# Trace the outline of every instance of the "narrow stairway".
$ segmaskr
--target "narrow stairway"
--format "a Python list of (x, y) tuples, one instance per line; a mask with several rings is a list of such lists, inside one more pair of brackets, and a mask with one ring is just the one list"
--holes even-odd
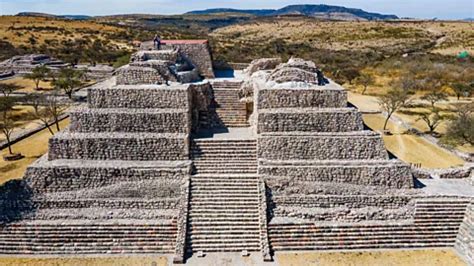
[(212, 85), (214, 93), (214, 98), (217, 104), (215, 111), (220, 126), (229, 127), (249, 127), (249, 123), (247, 121), (247, 116), (246, 103), (240, 102), (240, 98), (238, 92), (240, 87), (242, 83), (240, 82), (221, 81), (217, 82), (213, 82)]
[(259, 202), (259, 192), (257, 172), (256, 147), (256, 140), (211, 140), (194, 140), (192, 146), (192, 158), (195, 165), (195, 173), (191, 178), (191, 189), (188, 238), (189, 248), (188, 252), (227, 252), (260, 251)]

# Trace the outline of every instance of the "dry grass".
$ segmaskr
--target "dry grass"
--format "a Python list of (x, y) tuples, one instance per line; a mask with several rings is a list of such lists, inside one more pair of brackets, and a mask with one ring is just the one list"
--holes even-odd
[[(22, 177), (27, 167), (37, 159), (47, 152), (48, 148), (48, 141), (51, 135), (47, 129), (45, 129), (17, 143), (12, 146), (13, 152), (21, 153), (26, 157), (20, 160), (12, 162), (7, 162), (0, 158), (0, 184), (12, 179), (18, 179)], [(69, 124), (69, 120), (67, 119), (60, 122), (61, 129), (65, 128)], [(8, 149), (4, 149), (0, 151), (0, 157), (8, 153)], [(51, 128), (55, 131), (55, 127)]]
[(439, 266), (464, 266), (466, 265), (456, 254), (453, 250), (411, 250), (389, 251), (354, 252), (325, 252), (317, 253), (313, 252), (303, 253), (298, 253), (276, 254), (276, 258), (280, 265), (290, 266), (311, 265), (340, 266), (373, 266), (377, 265), (384, 266), (418, 266), (422, 265)]
[(250, 23), (230, 26), (218, 29), (210, 35), (220, 41), (220, 47), (228, 47), (239, 44), (252, 44), (264, 43), (281, 38), (287, 42), (297, 44), (301, 43), (308, 44), (316, 48), (334, 50), (358, 50), (370, 48), (390, 47), (401, 46), (407, 47), (428, 40), (435, 41), (445, 35), (444, 41), (435, 48), (437, 53), (453, 55), (465, 50), (474, 54), (474, 29), (472, 23), (456, 22), (418, 22), (414, 23), (408, 22), (391, 23), (385, 22), (337, 22), (319, 21), (312, 19), (287, 19), (283, 18), (276, 20), (257, 21)]
[(4, 258), (0, 258), (0, 265), (7, 266), (15, 266), (19, 265), (26, 266), (96, 266), (164, 266), (168, 265), (167, 257), (158, 257), (160, 256), (152, 257), (131, 256), (129, 257), (96, 257), (74, 258)]
[[(425, 122), (419, 119), (418, 113), (425, 112), (429, 112), (429, 109), (425, 106), (419, 106), (420, 104), (427, 105), (428, 103), (419, 100), (415, 100), (414, 103), (418, 103), (413, 107), (405, 108), (401, 111), (395, 113), (395, 116), (403, 121), (408, 126), (416, 129), (422, 132), (427, 132), (429, 129)], [(369, 95), (364, 95), (348, 91), (348, 100), (360, 110), (366, 112), (380, 111), (381, 110), (376, 97)], [(442, 115), (450, 115), (455, 114), (451, 110), (453, 105), (459, 103), (455, 97), (450, 97), (448, 102), (437, 103), (436, 106), (444, 111), (441, 112)], [(438, 133), (443, 134), (446, 132), (449, 120), (445, 120), (434, 130)], [(470, 153), (474, 152), (474, 146), (469, 145), (455, 147), (460, 151)], [(473, 99), (463, 99), (463, 101), (469, 101)], [(375, 129), (382, 129), (381, 124), (379, 128)]]
[(19, 86), (22, 88), (16, 91), (21, 92), (29, 92), (27, 93), (35, 92), (39, 92), (51, 90), (53, 88), (50, 82), (49, 81), (45, 82), (40, 80), (39, 87), (42, 89), (38, 91), (35, 90), (35, 85), (34, 81), (21, 77), (14, 77), (14, 78), (6, 80), (0, 81), (0, 83), (10, 84), (14, 84)]
[[(12, 113), (12, 117), (15, 122), (16, 127), (13, 134), (15, 135), (17, 133), (22, 130), (24, 130), (36, 128), (39, 126), (40, 122), (39, 120), (34, 119), (33, 112), (33, 107), (29, 106), (21, 105), (16, 105), (18, 106), (14, 106)], [(5, 140), (5, 136), (2, 134), (0, 134), (0, 141), (1, 141)]]
[[(463, 165), (464, 161), (455, 155), (415, 135), (405, 134), (406, 129), (390, 121), (387, 128), (394, 134), (392, 135), (384, 135), (383, 138), (385, 145), (389, 151), (405, 162), (419, 164), (425, 168), (446, 168)], [(385, 119), (381, 114), (367, 114), (363, 116), (365, 124), (373, 130), (381, 130)]]
[[(34, 45), (44, 45), (46, 40), (55, 40), (59, 41), (76, 39), (78, 38), (89, 37), (93, 39), (106, 39), (106, 34), (123, 31), (126, 30), (118, 27), (101, 24), (89, 21), (79, 21), (55, 19), (51, 18), (33, 17), (0, 16), (0, 38), (9, 42), (15, 46), (25, 45), (29, 44), (29, 39), (32, 35), (38, 43)], [(30, 29), (27, 27), (36, 27), (36, 29)]]

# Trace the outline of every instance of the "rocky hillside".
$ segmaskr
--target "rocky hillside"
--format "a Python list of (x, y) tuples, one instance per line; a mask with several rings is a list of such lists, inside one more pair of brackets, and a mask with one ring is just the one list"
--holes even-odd
[(290, 5), (283, 8), (275, 10), (270, 9), (252, 10), (226, 9), (221, 8), (187, 12), (189, 14), (205, 14), (228, 13), (237, 13), (250, 14), (260, 16), (300, 15), (311, 17), (318, 17), (327, 19), (344, 20), (381, 20), (398, 19), (397, 15), (389, 15), (367, 12), (361, 9), (348, 8), (340, 6), (320, 5)]

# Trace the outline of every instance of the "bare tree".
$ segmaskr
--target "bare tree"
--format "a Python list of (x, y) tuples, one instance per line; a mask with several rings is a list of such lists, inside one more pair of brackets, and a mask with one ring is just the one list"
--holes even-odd
[(364, 95), (368, 87), (368, 86), (373, 85), (375, 81), (372, 75), (367, 73), (362, 73), (360, 76), (355, 79), (356, 83), (359, 85), (363, 86), (362, 95)]
[(37, 66), (31, 71), (33, 72), (26, 75), (25, 74), (25, 78), (29, 79), (34, 81), (36, 90), (39, 90), (39, 85), (40, 81), (44, 81), (49, 75), (50, 73), (50, 69), (45, 66)]
[(46, 127), (51, 134), (51, 135), (55, 135), (52, 129), (51, 128), (50, 123), (54, 118), (51, 113), (49, 109), (49, 101), (48, 97), (42, 94), (33, 94), (28, 97), (28, 99), (30, 103), (33, 108), (32, 114), (36, 119), (40, 120), (42, 124)]
[(473, 93), (474, 89), (474, 83), (469, 84), (459, 83), (455, 83), (451, 86), (456, 94), (457, 100), (460, 100), (460, 97), (468, 97)]
[(432, 90), (420, 98), (423, 100), (424, 100), (428, 101), (431, 105), (431, 108), (434, 109), (437, 102), (443, 101), (448, 99), (448, 98), (447, 94), (441, 91), (436, 90)]
[(384, 124), (383, 130), (386, 130), (387, 125), (389, 120), (393, 114), (394, 113), (407, 104), (410, 98), (410, 96), (407, 90), (405, 90), (398, 88), (394, 88), (390, 90), (386, 93), (386, 94), (379, 97), (379, 103), (381, 107), (387, 114)]
[(0, 119), (0, 129), (1, 131), (4, 135), (6, 139), (9, 153), (10, 155), (14, 155), (11, 147), (11, 136), (15, 128), (15, 124), (13, 120), (10, 115), (13, 107), (15, 103), (14, 99), (11, 97), (0, 97), (0, 110), (1, 114)]
[(84, 71), (77, 70), (70, 68), (66, 68), (61, 70), (59, 74), (53, 82), (54, 87), (57, 89), (63, 90), (67, 96), (71, 99), (72, 99), (72, 95), (76, 89), (82, 85), (82, 81), (81, 81), (84, 75)]
[(474, 103), (467, 104), (463, 104), (458, 106), (456, 111), (456, 115), (449, 124), (447, 131), (443, 139), (445, 143), (453, 145), (458, 145), (469, 144), (474, 145)]
[(15, 91), (21, 88), (21, 87), (15, 84), (0, 83), (0, 93), (3, 94), (4, 97), (8, 97)]
[(60, 131), (59, 121), (61, 116), (67, 108), (67, 105), (62, 102), (57, 92), (54, 93), (50, 95), (48, 95), (45, 99), (45, 105), (46, 111), (49, 117), (54, 121), (56, 128), (57, 131)]
[(425, 113), (421, 113), (418, 118), (417, 121), (421, 120), (425, 122), (429, 129), (428, 133), (433, 133), (436, 129), (441, 123), (444, 119), (444, 116), (441, 115), (439, 109), (436, 108), (431, 111), (432, 112)]

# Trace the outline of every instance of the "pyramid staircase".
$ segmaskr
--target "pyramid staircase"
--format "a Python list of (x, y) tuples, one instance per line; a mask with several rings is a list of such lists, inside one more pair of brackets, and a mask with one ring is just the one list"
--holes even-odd
[(215, 111), (215, 115), (218, 116), (213, 120), (217, 120), (214, 126), (233, 127), (249, 127), (250, 125), (247, 121), (247, 117), (246, 102), (240, 102), (240, 98), (238, 92), (242, 83), (243, 82), (219, 81), (217, 82), (213, 82), (212, 85), (214, 93), (214, 99), (217, 104)]
[(191, 147), (192, 158), (195, 165), (195, 173), (191, 178), (191, 188), (188, 239), (189, 248), (188, 252), (225, 252), (256, 251), (260, 250), (260, 238), (259, 215), (260, 211), (259, 196), (259, 181), (257, 175), (256, 146), (256, 140), (212, 140), (194, 140)]
[(339, 225), (293, 224), (269, 224), (269, 236), (272, 247), (275, 251), (306, 250), (337, 250), (360, 249), (374, 249), (385, 248), (389, 249), (400, 248), (434, 248), (453, 247), (469, 201), (464, 199), (418, 199), (416, 203), (416, 210), (413, 220), (393, 223), (388, 222), (381, 224), (374, 223)]

